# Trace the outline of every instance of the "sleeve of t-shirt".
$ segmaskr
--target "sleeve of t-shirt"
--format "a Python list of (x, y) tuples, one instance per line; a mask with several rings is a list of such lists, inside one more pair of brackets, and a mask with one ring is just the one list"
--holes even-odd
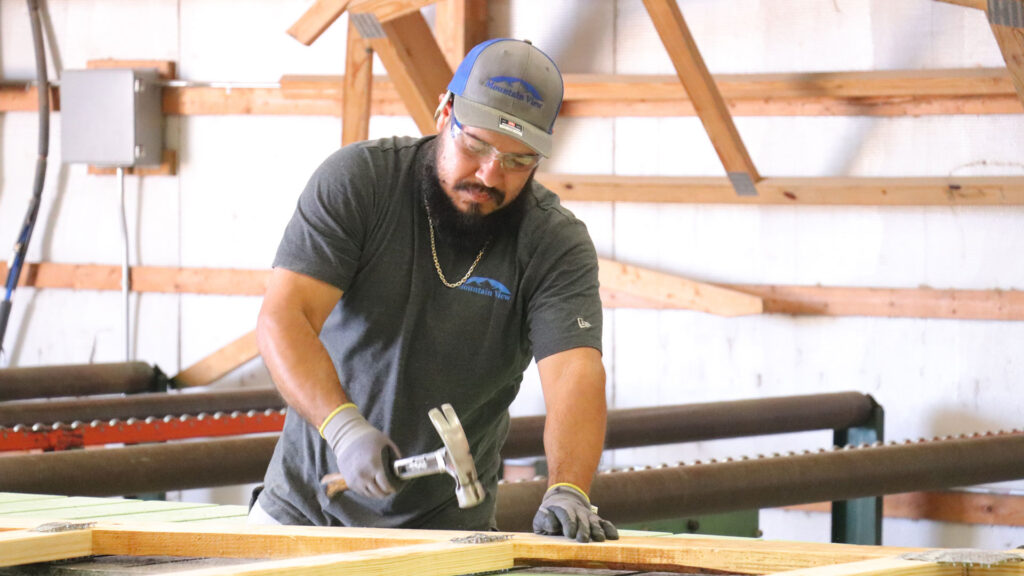
[(374, 170), (367, 151), (360, 144), (345, 147), (331, 155), (313, 174), (299, 198), (296, 209), (285, 230), (274, 260), (274, 267), (280, 267), (312, 277), (335, 286), (344, 291), (348, 289), (358, 268), (365, 243), (367, 228), (373, 205)]
[(581, 347), (591, 347), (602, 351), (602, 308), (599, 291), (596, 251), (583, 223), (576, 219), (558, 226), (543, 240), (528, 267), (527, 272), (536, 288), (530, 297), (527, 310), (530, 339), (536, 361), (566, 350)]

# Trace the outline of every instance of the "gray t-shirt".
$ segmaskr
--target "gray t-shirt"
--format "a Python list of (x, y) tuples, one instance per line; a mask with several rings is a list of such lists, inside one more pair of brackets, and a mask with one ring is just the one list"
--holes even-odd
[[(259, 498), (261, 506), (280, 522), (296, 524), (483, 530), (494, 527), (495, 497), (500, 466), (499, 453), (509, 426), (508, 407), (515, 397), (530, 361), (580, 346), (601, 349), (602, 316), (595, 251), (584, 224), (559, 204), (558, 196), (536, 183), (526, 190), (523, 217), (518, 232), (493, 239), (470, 279), (458, 289), (443, 286), (435, 269), (421, 187), (422, 159), (434, 150), (430, 138), (391, 138), (348, 146), (331, 155), (313, 175), (284, 234), (274, 265), (319, 279), (343, 290), (343, 295), (325, 323), (320, 338), (330, 354), (347, 395), (367, 420), (390, 437), (405, 457), (435, 451), (443, 445), (427, 416), (428, 409), (451, 403), (465, 428), (480, 479), (489, 495), (483, 504), (466, 510), (458, 509), (453, 480), (445, 474), (410, 480), (396, 495), (378, 501), (348, 492), (329, 500), (318, 485), (322, 475), (337, 471), (335, 457), (316, 429), (290, 409)], [(439, 261), (449, 282), (462, 278), (477, 254), (438, 242)]]

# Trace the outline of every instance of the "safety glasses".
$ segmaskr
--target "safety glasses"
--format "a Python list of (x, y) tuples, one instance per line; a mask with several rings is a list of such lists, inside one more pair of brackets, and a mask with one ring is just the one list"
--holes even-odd
[(502, 169), (509, 172), (525, 172), (531, 170), (537, 166), (542, 157), (538, 154), (505, 153), (499, 151), (488, 143), (464, 131), (462, 126), (452, 113), (450, 125), (450, 131), (457, 148), (465, 157), (485, 162), (493, 159), (497, 161)]

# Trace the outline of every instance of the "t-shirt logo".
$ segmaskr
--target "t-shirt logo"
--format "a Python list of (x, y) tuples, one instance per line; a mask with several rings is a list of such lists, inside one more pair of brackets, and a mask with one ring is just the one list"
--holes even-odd
[(592, 324), (580, 317), (578, 317), (577, 320), (578, 325), (580, 329), (588, 329), (592, 327)]
[(494, 298), (501, 301), (511, 301), (511, 293), (509, 289), (500, 282), (496, 280), (484, 277), (473, 276), (462, 285), (458, 289)]

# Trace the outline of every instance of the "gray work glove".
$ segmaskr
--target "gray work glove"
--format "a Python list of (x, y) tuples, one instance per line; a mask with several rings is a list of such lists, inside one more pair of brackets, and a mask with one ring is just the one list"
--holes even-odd
[(592, 507), (587, 496), (582, 491), (563, 484), (554, 486), (547, 491), (533, 522), (533, 531), (538, 534), (563, 535), (568, 538), (573, 538), (582, 543), (592, 541), (618, 540), (618, 532), (614, 525), (597, 514), (597, 507)]
[(339, 471), (351, 491), (366, 497), (381, 499), (392, 494), (400, 487), (401, 482), (395, 475), (393, 469), (393, 460), (400, 455), (397, 447), (387, 436), (366, 421), (353, 406), (341, 410), (323, 426), (323, 436), (332, 448), (336, 456)]

